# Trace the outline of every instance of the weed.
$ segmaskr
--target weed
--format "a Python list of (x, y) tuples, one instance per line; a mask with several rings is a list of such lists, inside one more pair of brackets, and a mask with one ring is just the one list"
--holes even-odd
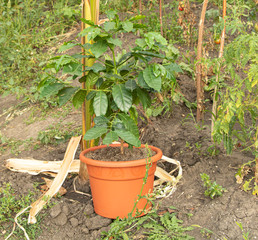
[(185, 232), (193, 230), (193, 227), (183, 227), (182, 224), (184, 222), (176, 217), (176, 213), (171, 213), (167, 212), (163, 214), (158, 214), (154, 207), (148, 214), (140, 218), (134, 218), (130, 220), (126, 219), (121, 220), (117, 219), (112, 223), (109, 232), (103, 232), (102, 235), (104, 236), (103, 240), (114, 239), (129, 239), (130, 235), (131, 235), (130, 231), (134, 228), (134, 237), (138, 233), (145, 236), (149, 240), (161, 239), (166, 240), (186, 239), (188, 240), (195, 239)]
[(249, 232), (244, 232), (244, 230), (242, 224), (243, 223), (240, 223), (236, 222), (237, 226), (238, 225), (242, 232), (242, 236), (244, 240), (249, 240), (250, 239), (249, 236)]
[[(5, 235), (6, 238), (8, 234), (7, 230), (12, 228), (13, 217), (22, 209), (30, 205), (32, 201), (33, 203), (36, 199), (37, 192), (30, 192), (26, 195), (21, 196), (19, 197), (15, 196), (15, 192), (10, 183), (4, 183), (2, 187), (0, 189), (0, 228)], [(21, 224), (25, 229), (27, 233), (30, 237), (30, 239), (35, 239), (39, 235), (41, 231), (40, 227), (40, 223), (43, 217), (43, 214), (39, 215), (37, 224), (32, 224), (32, 225), (27, 223), (27, 221), (28, 213), (25, 213), (23, 218), (18, 219), (19, 224)], [(14, 236), (18, 237), (20, 240), (19, 236), (23, 235), (22, 230), (18, 229), (14, 232)], [(4, 222), (5, 223), (5, 227), (3, 227)]]
[(215, 144), (210, 146), (207, 148), (208, 155), (209, 154), (211, 156), (215, 156), (219, 155), (220, 151), (216, 146)]
[(0, 152), (3, 152), (7, 150), (5, 149), (10, 149), (11, 153), (15, 155), (18, 155), (21, 151), (23, 149), (27, 150), (28, 149), (33, 145), (34, 141), (32, 138), (27, 139), (23, 140), (21, 140), (13, 138), (8, 138), (4, 136), (1, 136), (1, 133), (0, 135)]
[(47, 130), (41, 131), (38, 133), (38, 137), (37, 138), (40, 142), (42, 145), (53, 144), (55, 145), (66, 141), (72, 137), (70, 136), (79, 135), (80, 135), (80, 127), (73, 129), (72, 128), (72, 123), (64, 125), (59, 123), (54, 126), (49, 126)]
[(212, 199), (214, 199), (214, 197), (220, 196), (224, 193), (222, 192), (226, 192), (226, 189), (219, 185), (215, 182), (212, 183), (208, 174), (203, 173), (201, 174), (200, 175), (203, 182), (204, 187), (206, 187), (205, 196), (209, 196)]

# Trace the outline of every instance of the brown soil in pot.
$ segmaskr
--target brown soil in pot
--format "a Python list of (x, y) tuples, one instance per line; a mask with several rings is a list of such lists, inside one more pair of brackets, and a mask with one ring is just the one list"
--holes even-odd
[(145, 148), (135, 148), (131, 149), (126, 147), (124, 149), (124, 154), (121, 154), (121, 150), (120, 147), (107, 147), (90, 152), (85, 155), (88, 158), (96, 160), (107, 161), (129, 161), (133, 160), (144, 159), (149, 156), (150, 157), (156, 154), (154, 152), (150, 150), (150, 154), (149, 151)]

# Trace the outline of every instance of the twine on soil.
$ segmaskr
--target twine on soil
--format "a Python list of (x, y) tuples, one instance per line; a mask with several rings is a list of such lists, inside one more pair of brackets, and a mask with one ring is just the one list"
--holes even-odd
[(91, 197), (91, 195), (77, 190), (76, 187), (75, 183), (78, 177), (79, 176), (76, 176), (73, 181), (73, 184), (74, 192), (80, 194), (85, 195)]
[(31, 240), (30, 239), (26, 231), (18, 222), (18, 217), (30, 208), (32, 207), (30, 206), (27, 207), (23, 209), (18, 213), (17, 214), (14, 219), (15, 222), (14, 223), (12, 231), (7, 237), (5, 240), (8, 240), (13, 234), (15, 230), (16, 225), (16, 223), (18, 227), (23, 231), (25, 236), (27, 240)]

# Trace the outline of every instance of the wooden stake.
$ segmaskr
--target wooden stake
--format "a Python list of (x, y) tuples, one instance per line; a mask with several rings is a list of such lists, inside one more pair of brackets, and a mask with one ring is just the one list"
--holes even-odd
[(162, 0), (160, 0), (159, 3), (159, 7), (160, 21), (160, 28), (161, 34), (163, 37), (163, 29), (162, 14)]
[[(216, 73), (216, 84), (214, 89), (213, 100), (212, 111), (211, 134), (211, 138), (212, 140), (212, 135), (214, 128), (214, 123), (216, 119), (217, 115), (217, 104), (218, 100), (217, 96), (217, 92), (219, 80), (220, 64), (219, 62)], [(224, 24), (224, 28), (221, 35), (220, 49), (218, 57), (219, 59), (222, 58), (223, 54), (225, 38), (225, 34), (226, 26), (225, 27), (226, 22), (225, 18), (226, 14), (226, 0), (223, 0), (223, 14)]]
[(204, 116), (204, 108), (203, 104), (204, 98), (204, 92), (203, 87), (204, 89), (204, 84), (202, 80), (202, 68), (201, 66), (202, 50), (203, 32), (204, 24), (206, 9), (208, 4), (208, 0), (204, 0), (201, 15), (199, 25), (198, 43), (197, 52), (197, 61), (196, 70), (197, 98), (197, 115), (196, 119), (198, 123)]
[[(95, 24), (98, 24), (99, 14), (99, 0), (82, 0), (82, 18), (84, 18), (88, 20), (92, 20)], [(82, 106), (82, 128), (83, 136), (85, 135), (86, 131), (90, 129), (92, 124), (92, 117), (90, 114), (90, 102), (85, 99), (85, 101)], [(80, 162), (79, 179), (79, 184), (83, 185), (84, 184), (88, 181), (88, 175), (86, 163)], [(96, 60), (92, 59), (88, 59), (82, 58), (82, 71), (83, 71), (82, 75), (84, 76), (86, 75), (85, 68), (87, 66), (92, 66)], [(86, 141), (83, 138), (82, 143), (82, 150), (84, 150), (92, 145), (90, 142)], [(82, 36), (81, 41), (82, 45), (86, 43), (88, 43), (87, 36), (87, 35), (83, 37)], [(88, 27), (88, 25), (82, 22), (81, 25), (81, 30), (82, 30)], [(86, 89), (85, 82), (83, 82), (82, 85), (82, 89)], [(83, 47), (82, 50), (82, 54), (85, 55), (85, 51)], [(90, 43), (92, 44), (92, 40)]]

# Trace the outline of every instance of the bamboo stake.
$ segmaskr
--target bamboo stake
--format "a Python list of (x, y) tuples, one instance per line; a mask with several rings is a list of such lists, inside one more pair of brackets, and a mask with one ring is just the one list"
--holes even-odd
[[(92, 20), (95, 24), (98, 24), (99, 12), (99, 0), (82, 0), (82, 18), (84, 18), (88, 20)], [(85, 135), (86, 131), (90, 129), (92, 123), (92, 119), (90, 115), (90, 102), (85, 100), (85, 101), (82, 106), (82, 128), (83, 136)], [(81, 162), (80, 164), (79, 177), (79, 183), (83, 185), (84, 184), (86, 183), (88, 179), (88, 175), (87, 168), (85, 163)], [(91, 66), (93, 65), (95, 60), (93, 59), (88, 59), (82, 58), (82, 65), (83, 77), (86, 74), (85, 69), (86, 66)], [(90, 147), (92, 145), (89, 141), (85, 141), (83, 138), (82, 143), (82, 148), (83, 150)], [(83, 37), (82, 36), (81, 41), (82, 45), (86, 43), (88, 43), (87, 35)], [(81, 30), (82, 30), (88, 27), (88, 25), (82, 22), (81, 25)], [(82, 89), (86, 89), (85, 83), (84, 81), (82, 84)], [(85, 51), (82, 47), (82, 51), (83, 55), (85, 55)], [(90, 43), (92, 44), (92, 40)]]
[(198, 123), (204, 116), (204, 108), (203, 104), (204, 96), (204, 89), (203, 91), (204, 84), (202, 80), (202, 69), (201, 64), (202, 50), (203, 32), (204, 24), (206, 9), (208, 4), (208, 0), (204, 0), (201, 15), (199, 25), (198, 43), (197, 52), (197, 61), (196, 70), (197, 98), (197, 115), (196, 119)]
[[(221, 63), (219, 62), (217, 67), (216, 78), (216, 84), (214, 90), (213, 98), (212, 113), (211, 130), (211, 137), (212, 139), (212, 135), (214, 128), (214, 123), (216, 119), (217, 115), (217, 104), (218, 100), (217, 96), (217, 92), (219, 80), (219, 74)], [(218, 57), (219, 59), (222, 58), (223, 54), (225, 38), (225, 34), (226, 26), (225, 27), (226, 22), (225, 18), (226, 14), (226, 0), (223, 0), (223, 14), (224, 24), (224, 28), (221, 35), (220, 49)]]

